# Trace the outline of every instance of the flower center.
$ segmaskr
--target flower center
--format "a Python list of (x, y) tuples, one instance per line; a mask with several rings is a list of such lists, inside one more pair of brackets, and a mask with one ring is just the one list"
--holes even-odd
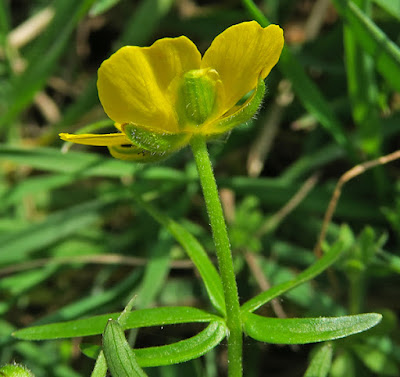
[(178, 100), (177, 107), (179, 119), (179, 123), (183, 125), (189, 123), (197, 126), (203, 124), (213, 112), (216, 101), (216, 87), (219, 81), (219, 76), (216, 70), (209, 68), (205, 68), (206, 69), (193, 70), (184, 74), (178, 89)]

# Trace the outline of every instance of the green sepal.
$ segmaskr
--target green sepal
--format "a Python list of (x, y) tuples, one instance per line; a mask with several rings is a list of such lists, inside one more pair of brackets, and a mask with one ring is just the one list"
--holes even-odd
[(133, 146), (110, 146), (108, 148), (110, 153), (113, 157), (121, 160), (130, 161), (140, 162), (144, 163), (153, 162), (157, 162), (169, 157), (170, 153), (159, 153), (151, 152), (147, 150)]
[(259, 80), (258, 84), (254, 92), (246, 102), (240, 106), (236, 106), (233, 111), (230, 111), (226, 116), (214, 123), (209, 126), (207, 125), (204, 133), (211, 136), (222, 134), (227, 132), (231, 130), (235, 127), (250, 120), (257, 112), (262, 102), (265, 92), (265, 84), (263, 80)]
[(191, 135), (183, 132), (176, 134), (164, 132), (163, 133), (159, 133), (143, 128), (131, 123), (123, 124), (121, 128), (128, 138), (134, 145), (147, 151), (161, 155), (162, 154), (175, 152), (185, 146), (189, 141)]
[(130, 347), (125, 337), (124, 332), (120, 324), (114, 320), (110, 320), (106, 326), (103, 337), (103, 350), (107, 363), (107, 365), (110, 370), (113, 377), (146, 377), (147, 375), (140, 367), (137, 363), (135, 353)]

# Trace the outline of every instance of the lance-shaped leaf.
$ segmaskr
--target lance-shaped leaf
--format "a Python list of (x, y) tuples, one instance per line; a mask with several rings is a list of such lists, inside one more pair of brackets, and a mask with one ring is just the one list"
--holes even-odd
[(136, 359), (135, 354), (128, 344), (121, 326), (116, 320), (110, 320), (106, 326), (103, 337), (103, 350), (107, 363), (107, 365), (110, 370), (113, 377), (146, 377), (147, 375), (139, 366)]
[(277, 285), (266, 291), (265, 291), (246, 302), (241, 308), (242, 312), (251, 312), (278, 296), (313, 278), (322, 272), (335, 262), (341, 253), (345, 251), (344, 243), (339, 240), (335, 245), (334, 244), (325, 255), (312, 265), (301, 273), (295, 278), (289, 281)]
[(304, 375), (304, 377), (324, 377), (328, 376), (330, 369), (332, 361), (332, 357), (333, 351), (331, 343), (327, 343), (322, 345), (313, 356), (311, 362)]
[(106, 377), (108, 369), (107, 366), (106, 360), (103, 351), (101, 351), (96, 360), (96, 362), (93, 370), (90, 377)]
[[(26, 340), (43, 340), (65, 338), (78, 337), (102, 334), (109, 318), (115, 320), (119, 317), (120, 313), (112, 313), (76, 320), (63, 322), (31, 327), (19, 330), (13, 333), (13, 337)], [(198, 322), (208, 322), (221, 319), (220, 317), (198, 309), (190, 307), (162, 307), (155, 308), (136, 310), (127, 314), (124, 318), (124, 328), (127, 329), (154, 326), (159, 326), (171, 324)]]
[(248, 312), (243, 318), (243, 324), (245, 332), (251, 337), (259, 341), (277, 344), (304, 344), (331, 340), (344, 337), (364, 331), (378, 324), (382, 320), (382, 315), (376, 313), (372, 313), (348, 316), (334, 317), (304, 318), (291, 318), (287, 319), (262, 317)]
[[(170, 365), (183, 362), (197, 358), (203, 355), (218, 345), (224, 339), (228, 332), (226, 325), (221, 319), (217, 321), (213, 321), (202, 331), (193, 337), (171, 344), (162, 346), (134, 349), (138, 364), (142, 367), (151, 367), (165, 365)], [(96, 358), (100, 351), (100, 346), (90, 346), (84, 345), (81, 350), (85, 355), (92, 358)]]
[(193, 337), (168, 345), (163, 346), (138, 349), (135, 350), (135, 352), (139, 365), (143, 367), (147, 367), (165, 365), (170, 365), (194, 359), (203, 355), (215, 347), (224, 339), (228, 332), (228, 331), (223, 321), (213, 321), (202, 331)]

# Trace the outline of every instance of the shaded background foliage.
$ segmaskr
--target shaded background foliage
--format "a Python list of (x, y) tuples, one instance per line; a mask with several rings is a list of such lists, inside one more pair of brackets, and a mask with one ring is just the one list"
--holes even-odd
[[(158, 165), (135, 165), (111, 159), (105, 149), (64, 145), (57, 137), (58, 132), (75, 131), (87, 125), (92, 129), (111, 127), (99, 103), (96, 90), (96, 70), (103, 60), (124, 44), (147, 46), (160, 37), (185, 35), (192, 39), (203, 53), (214, 37), (228, 26), (254, 17), (247, 1), (100, 0), (0, 1), (0, 198), (0, 364), (16, 360), (29, 366), (37, 376), (89, 376), (93, 363), (79, 352), (82, 339), (35, 343), (15, 340), (9, 335), (13, 330), (30, 325), (121, 310), (130, 297), (137, 294), (136, 308), (166, 305), (206, 306), (205, 292), (189, 260), (173, 238), (130, 199), (130, 187), (197, 236), (212, 256), (213, 250), (194, 163), (187, 149)], [(257, 118), (235, 130), (228, 138), (209, 143), (229, 225), (241, 298), (245, 301), (261, 290), (292, 277), (316, 260), (313, 250), (329, 200), (338, 177), (353, 165), (399, 149), (400, 69), (399, 36), (400, 2), (396, 0), (357, 1), (265, 0), (257, 3), (269, 20), (284, 27), (287, 50), (267, 80), (268, 93)], [(327, 246), (340, 236), (346, 240), (346, 254), (328, 273), (293, 290), (259, 312), (271, 316), (301, 317), (379, 311), (384, 313), (384, 321), (376, 330), (336, 342), (331, 376), (399, 375), (398, 311), (400, 204), (398, 162), (369, 171), (346, 184), (328, 233)], [(260, 344), (245, 338), (245, 365), (248, 376), (302, 376), (308, 364), (308, 354), (315, 352), (314, 346), (280, 347)], [(225, 375), (223, 347), (200, 360), (171, 367), (149, 369), (151, 376), (187, 375), (206, 376)], [(166, 343), (195, 334), (199, 328), (181, 324), (172, 328), (139, 330), (135, 347)]]

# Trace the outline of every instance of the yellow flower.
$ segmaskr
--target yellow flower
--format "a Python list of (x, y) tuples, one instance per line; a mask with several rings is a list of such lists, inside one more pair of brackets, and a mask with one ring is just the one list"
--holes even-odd
[[(275, 24), (264, 28), (254, 21), (237, 24), (227, 29), (216, 37), (209, 48), (202, 57), (196, 46), (186, 37), (160, 39), (149, 47), (126, 46), (120, 49), (108, 59), (104, 61), (99, 69), (97, 83), (100, 101), (109, 118), (113, 120), (119, 132), (111, 134), (84, 134), (76, 135), (63, 133), (59, 136), (64, 140), (87, 145), (107, 146), (114, 157), (145, 162), (159, 160), (187, 145), (194, 134), (201, 134), (208, 138), (217, 136), (250, 119), (258, 109), (264, 94), (264, 80), (279, 59), (284, 42), (282, 29)], [(244, 102), (239, 101), (252, 90), (250, 97)]]

